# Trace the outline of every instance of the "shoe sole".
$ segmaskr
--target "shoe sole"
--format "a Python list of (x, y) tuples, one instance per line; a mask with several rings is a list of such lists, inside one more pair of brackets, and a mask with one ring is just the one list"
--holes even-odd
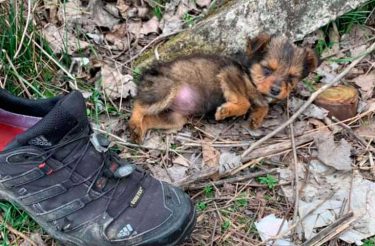
[[(35, 221), (51, 236), (55, 239), (60, 242), (65, 246), (82, 246), (81, 242), (73, 237), (67, 235), (63, 233), (58, 232), (54, 230), (50, 229), (50, 225), (43, 221), (33, 216), (31, 211), (26, 207), (25, 207), (19, 202), (17, 198), (12, 195), (5, 192), (0, 189), (0, 201), (5, 201), (10, 202), (16, 205), (28, 213), (29, 216)], [(193, 215), (179, 238), (177, 238), (173, 243), (168, 244), (164, 246), (175, 246), (180, 244), (186, 240), (191, 234), (195, 226), (196, 220), (196, 212), (194, 208), (192, 209)], [(139, 244), (134, 244), (131, 246), (139, 246), (143, 243)], [(116, 243), (111, 245), (118, 245), (120, 244)], [(112, 244), (108, 243), (105, 245), (110, 245)]]

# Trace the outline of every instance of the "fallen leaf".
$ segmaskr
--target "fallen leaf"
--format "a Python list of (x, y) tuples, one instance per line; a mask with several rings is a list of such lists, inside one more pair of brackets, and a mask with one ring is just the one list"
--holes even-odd
[(182, 166), (178, 165), (174, 165), (171, 167), (167, 168), (167, 172), (171, 178), (173, 183), (177, 183), (182, 180), (186, 177), (186, 173), (188, 169), (189, 168)]
[(120, 13), (123, 18), (125, 19), (129, 16), (127, 16), (127, 11), (128, 11), (130, 7), (131, 6), (127, 4), (125, 0), (118, 0), (116, 6)]
[(215, 167), (219, 165), (219, 160), (220, 152), (213, 147), (212, 146), (211, 142), (207, 139), (204, 139), (202, 143), (202, 152), (204, 165), (206, 165), (210, 167)]
[[(305, 116), (314, 118), (319, 119), (323, 119), (328, 115), (328, 111), (313, 104), (310, 104), (307, 109), (303, 111), (302, 115)], [(298, 110), (304, 103), (306, 101), (293, 97), (291, 98), (289, 106), (291, 111), (294, 112)]]
[(241, 156), (231, 152), (225, 152), (220, 155), (219, 164), (220, 164), (219, 171), (220, 174), (225, 174), (223, 173), (229, 172), (234, 169), (242, 165), (241, 160)]
[(167, 172), (163, 167), (157, 165), (153, 166), (152, 165), (149, 167), (151, 172), (153, 176), (159, 180), (166, 182), (171, 183), (172, 181)]
[(160, 28), (162, 29), (162, 33), (165, 35), (166, 35), (182, 30), (183, 24), (184, 24), (180, 17), (176, 16), (166, 16), (164, 15), (160, 23)]
[(175, 164), (182, 165), (182, 166), (189, 167), (190, 165), (189, 166), (189, 161), (185, 158), (182, 156), (180, 155), (172, 161), (174, 165)]
[(105, 37), (108, 42), (112, 43), (120, 50), (124, 50), (125, 46), (125, 39), (127, 32), (127, 25), (125, 24), (118, 24), (113, 27), (112, 31), (106, 34)]
[[(57, 0), (44, 0), (44, 7), (49, 13), (49, 23), (57, 24), (58, 20), (58, 13), (59, 1)], [(1, 0), (0, 2), (1, 4)]]
[(147, 35), (151, 33), (158, 33), (159, 31), (159, 21), (157, 17), (155, 16), (148, 21), (143, 23), (140, 32), (142, 34)]
[[(30, 238), (34, 243), (37, 246), (46, 246), (46, 245), (43, 240), (40, 234), (38, 233), (32, 233), (30, 236)], [(19, 245), (22, 246), (30, 246), (32, 245), (29, 241), (25, 240)]]
[(372, 121), (361, 124), (361, 126), (355, 130), (356, 134), (357, 134), (361, 137), (369, 139), (374, 139), (375, 137), (375, 121), (372, 120)]
[(133, 34), (134, 34), (137, 39), (139, 37), (142, 26), (142, 21), (131, 21), (130, 23), (129, 21), (128, 27), (128, 31)]
[(211, 0), (196, 0), (196, 4), (200, 7), (203, 8), (209, 6), (211, 4)]
[(42, 29), (42, 33), (45, 38), (49, 43), (50, 46), (55, 53), (68, 52), (66, 53), (71, 54), (81, 49), (83, 49), (87, 48), (90, 44), (84, 41), (78, 39), (72, 34), (64, 30), (63, 27), (59, 28), (53, 24), (49, 24)]
[[(282, 234), (287, 232), (289, 227), (289, 222), (286, 220), (279, 218), (278, 218), (273, 214), (271, 214), (254, 223), (257, 230), (263, 242), (267, 241), (267, 240), (277, 236), (277, 235)], [(294, 245), (289, 238), (285, 238), (283, 239), (279, 239), (273, 242), (273, 245), (286, 246), (290, 246)]]
[(361, 90), (363, 100), (366, 100), (372, 97), (375, 86), (375, 71), (370, 72), (370, 73), (362, 75), (359, 76), (354, 79), (353, 80), (357, 86), (359, 86)]
[(115, 25), (119, 23), (120, 19), (116, 18), (107, 11), (104, 9), (104, 5), (102, 0), (92, 0), (94, 1), (90, 1), (88, 9), (92, 10), (91, 11), (91, 16), (93, 20), (96, 25), (102, 27), (106, 27), (110, 29)]
[(332, 134), (322, 134), (314, 138), (316, 144), (318, 148), (318, 156), (319, 160), (323, 162), (324, 164), (332, 167), (338, 170), (352, 170), (352, 159), (350, 158), (352, 146), (343, 138), (341, 139), (339, 143), (334, 143), (334, 139)]
[(101, 68), (102, 84), (104, 91), (106, 95), (113, 99), (126, 98), (129, 96), (136, 96), (136, 85), (133, 80), (132, 76), (128, 74), (124, 75), (117, 70), (106, 64)]
[(60, 6), (57, 15), (59, 21), (63, 23), (67, 23), (66, 22), (70, 23), (75, 22), (75, 20), (82, 18), (85, 12), (80, 0), (72, 0), (68, 1), (64, 1)]

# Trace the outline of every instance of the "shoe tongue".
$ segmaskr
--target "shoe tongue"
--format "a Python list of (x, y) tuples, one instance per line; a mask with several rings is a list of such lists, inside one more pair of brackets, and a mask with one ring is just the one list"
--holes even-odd
[(86, 114), (86, 108), (83, 96), (80, 92), (74, 91), (61, 99), (48, 114), (35, 125), (23, 134), (17, 136), (17, 143), (23, 145), (34, 145), (40, 147), (49, 147), (57, 143), (69, 132), (74, 128), (79, 125), (83, 126), (88, 125), (88, 120)]

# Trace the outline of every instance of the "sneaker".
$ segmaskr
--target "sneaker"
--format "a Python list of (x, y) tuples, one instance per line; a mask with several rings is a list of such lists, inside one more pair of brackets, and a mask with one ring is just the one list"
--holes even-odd
[(4, 90), (0, 90), (0, 199), (14, 203), (23, 209), (52, 236), (65, 245), (89, 246), (124, 245), (177, 245), (190, 235), (196, 221), (194, 208), (189, 197), (181, 190), (156, 179), (127, 161), (121, 159), (108, 148), (110, 142), (102, 136), (93, 133), (86, 115), (85, 103), (81, 93), (75, 91), (65, 96), (40, 100), (28, 100), (12, 96)]

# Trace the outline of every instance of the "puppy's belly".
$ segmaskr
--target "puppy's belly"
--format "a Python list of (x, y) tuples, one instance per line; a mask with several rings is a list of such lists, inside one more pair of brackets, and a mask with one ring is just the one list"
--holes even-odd
[(173, 111), (178, 112), (184, 115), (202, 115), (209, 112), (209, 111), (214, 110), (223, 102), (217, 99), (223, 97), (216, 92), (208, 93), (188, 85), (183, 85), (179, 90), (170, 107)]

